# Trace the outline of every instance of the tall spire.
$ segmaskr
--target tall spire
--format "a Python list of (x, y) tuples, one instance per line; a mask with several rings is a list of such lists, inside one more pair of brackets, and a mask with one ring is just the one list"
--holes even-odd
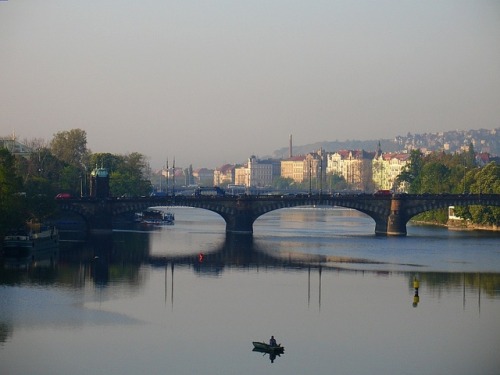
[(378, 158), (382, 156), (381, 144), (379, 140), (378, 145), (378, 146), (375, 156), (375, 158)]

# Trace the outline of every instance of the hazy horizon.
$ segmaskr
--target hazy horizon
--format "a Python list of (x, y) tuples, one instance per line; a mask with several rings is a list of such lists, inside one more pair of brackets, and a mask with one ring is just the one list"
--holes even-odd
[(399, 135), (499, 127), (500, 121), (500, 2), (492, 0), (464, 1), (311, 1), (257, 0), (249, 2), (215, 1), (101, 1), (12, 0), (0, 2), (0, 137), (15, 133), (19, 139), (43, 138), (49, 141), (56, 132), (78, 128), (86, 130), (89, 148), (94, 152), (128, 153), (137, 151), (149, 157), (154, 169), (175, 157), (176, 165), (214, 168), (226, 163), (243, 162), (251, 155), (263, 156), (287, 146), (290, 133), (296, 146), (324, 141), (389, 139)]

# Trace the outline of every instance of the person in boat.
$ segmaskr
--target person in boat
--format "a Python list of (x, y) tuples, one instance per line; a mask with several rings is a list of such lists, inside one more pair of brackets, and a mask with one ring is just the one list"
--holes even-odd
[(276, 347), (278, 346), (275, 338), (273, 337), (275, 336), (271, 336), (270, 340), (269, 341), (269, 345), (272, 347)]

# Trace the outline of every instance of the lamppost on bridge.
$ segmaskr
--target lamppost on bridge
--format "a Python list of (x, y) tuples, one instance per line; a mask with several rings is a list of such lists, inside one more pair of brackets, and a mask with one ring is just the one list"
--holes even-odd
[(80, 197), (83, 198), (84, 196), (84, 179), (86, 178), (84, 174), (82, 173), (80, 173)]
[(86, 197), (88, 192), (87, 191), (87, 169), (86, 165), (82, 164), (83, 170), (80, 174), (80, 197)]
[(319, 192), (320, 198), (322, 194), (323, 178), (323, 155), (322, 148), (320, 148), (320, 188)]
[(313, 160), (309, 159), (309, 195), (313, 194), (312, 193), (312, 161)]
[(166, 193), (168, 197), (169, 189), (169, 170), (168, 157), (166, 160)]
[(173, 167), (172, 165), (173, 170), (172, 185), (172, 196), (175, 196), (175, 158), (174, 156), (173, 163)]

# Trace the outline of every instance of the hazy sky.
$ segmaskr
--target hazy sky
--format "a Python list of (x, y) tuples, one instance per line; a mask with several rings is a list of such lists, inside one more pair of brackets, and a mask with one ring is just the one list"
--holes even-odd
[(176, 157), (176, 166), (217, 167), (224, 163), (243, 162), (251, 155), (263, 156), (288, 145), (289, 134), (293, 134), (294, 144), (300, 145), (324, 140), (369, 139), (389, 138), (403, 134), (498, 127), (500, 123), (500, 0), (417, 0), (413, 1), (353, 0), (223, 0), (203, 1), (181, 0), (10, 0), (0, 2), (0, 136), (8, 136), (14, 131), (19, 138), (50, 138), (59, 131), (81, 128), (87, 132), (88, 146), (94, 152), (124, 153), (137, 151), (148, 156), (155, 168)]

